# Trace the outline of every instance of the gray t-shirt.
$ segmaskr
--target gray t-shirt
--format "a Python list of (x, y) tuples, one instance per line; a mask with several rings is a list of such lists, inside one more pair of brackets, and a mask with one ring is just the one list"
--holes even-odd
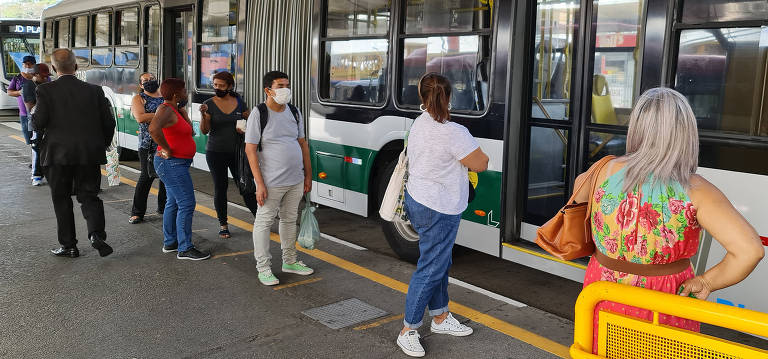
[(260, 128), (260, 117), (258, 108), (254, 107), (251, 111), (247, 122), (245, 142), (251, 144), (258, 144), (261, 138), (262, 150), (259, 154), (259, 163), (261, 172), (267, 187), (275, 187), (294, 186), (304, 181), (304, 169), (302, 151), (297, 139), (305, 138), (303, 118), (299, 112), (298, 124), (290, 109), (286, 106), (283, 112), (275, 112), (268, 108), (269, 118), (264, 130), (263, 139)]
[(425, 112), (414, 121), (409, 134), (407, 151), (408, 159), (408, 181), (406, 186), (410, 196), (419, 203), (443, 214), (454, 215), (462, 213), (467, 207), (469, 181), (467, 168), (461, 164), (460, 160), (464, 158), (478, 148), (479, 144), (464, 126), (453, 122), (440, 123), (433, 120), (429, 113)]

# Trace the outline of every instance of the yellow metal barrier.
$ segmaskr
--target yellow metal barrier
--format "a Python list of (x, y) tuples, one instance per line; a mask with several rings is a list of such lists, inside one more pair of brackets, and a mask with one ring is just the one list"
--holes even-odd
[[(574, 343), (569, 350), (572, 358), (619, 358), (623, 359), (702, 358), (768, 358), (768, 351), (665, 325), (659, 323), (659, 313), (690, 319), (759, 336), (768, 337), (768, 314), (764, 313), (646, 289), (609, 282), (600, 281), (587, 286), (578, 297), (575, 310), (575, 322)], [(653, 311), (653, 322), (608, 312), (599, 312), (597, 355), (592, 354), (594, 309), (600, 301), (610, 301)]]

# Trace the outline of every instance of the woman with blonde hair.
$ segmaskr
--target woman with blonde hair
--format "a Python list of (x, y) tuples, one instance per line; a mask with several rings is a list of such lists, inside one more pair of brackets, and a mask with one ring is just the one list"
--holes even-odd
[[(576, 203), (592, 201), (591, 225), (596, 250), (590, 261), (585, 276), (584, 287), (596, 281), (608, 281), (670, 293), (706, 299), (711, 292), (736, 284), (748, 276), (762, 258), (764, 251), (755, 230), (716, 187), (695, 173), (698, 167), (699, 143), (696, 119), (685, 97), (670, 88), (655, 88), (647, 91), (639, 98), (631, 114), (627, 137), (626, 154), (607, 163), (600, 172), (591, 199), (588, 187), (576, 196)], [(696, 254), (702, 227), (728, 251), (722, 261), (701, 275), (695, 276), (689, 258)], [(595, 323), (597, 323), (597, 313), (601, 310), (652, 320), (652, 313), (646, 310), (610, 302), (603, 302), (596, 307)], [(699, 322), (660, 314), (660, 323), (695, 331), (699, 331)], [(576, 181), (585, 181), (583, 174)]]
[(467, 128), (450, 120), (451, 83), (443, 76), (433, 72), (422, 77), (419, 83), (418, 91), (423, 113), (415, 119), (408, 137), (408, 179), (405, 196), (405, 210), (414, 229), (418, 232), (420, 256), (409, 285), (405, 304), (404, 325), (396, 342), (403, 352), (410, 356), (421, 357), (425, 355), (417, 328), (422, 324), (425, 308), (429, 307), (429, 313), (433, 318), (430, 325), (430, 332), (458, 336), (467, 336), (473, 332), (472, 328), (460, 323), (450, 313), (448, 307), (448, 271), (451, 265), (451, 256), (462, 213), (467, 207), (469, 191), (468, 169), (477, 172), (486, 171), (489, 160)]

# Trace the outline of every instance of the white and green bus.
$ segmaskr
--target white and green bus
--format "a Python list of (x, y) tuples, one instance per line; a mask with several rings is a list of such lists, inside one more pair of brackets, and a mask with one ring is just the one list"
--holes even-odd
[[(251, 105), (262, 99), (260, 78), (267, 70), (280, 69), (291, 75), (297, 105), (306, 116), (314, 171), (313, 202), (363, 216), (377, 216), (378, 203), (412, 120), (419, 115), (416, 83), (425, 72), (441, 72), (453, 82), (452, 119), (468, 128), (490, 157), (489, 170), (472, 176), (477, 196), (463, 216), (457, 244), (579, 282), (583, 279), (586, 261), (560, 261), (533, 245), (536, 229), (562, 206), (577, 175), (602, 155), (624, 153), (627, 121), (633, 102), (644, 90), (658, 86), (674, 87), (688, 97), (700, 126), (701, 154), (699, 172), (720, 187), (763, 236), (768, 236), (768, 160), (768, 7), (764, 0), (535, 0), (174, 0), (152, 1), (106, 0), (65, 0), (43, 12), (43, 57), (56, 47), (73, 47), (81, 64), (80, 78), (103, 85), (116, 110), (121, 148), (135, 150), (137, 127), (128, 110), (139, 74), (146, 71), (187, 80), (194, 123), (200, 121), (195, 107), (211, 95), (210, 76), (223, 69), (236, 74), (236, 88)], [(762, 290), (760, 278), (768, 273), (768, 265), (762, 263), (753, 275), (739, 285), (717, 292), (711, 300), (768, 312), (768, 292)], [(418, 258), (418, 237), (407, 223), (383, 223), (383, 229), (394, 251), (408, 261)], [(723, 249), (705, 233), (694, 265), (702, 272), (722, 259)], [(193, 166), (207, 170), (203, 154), (206, 137), (198, 134), (198, 153)]]

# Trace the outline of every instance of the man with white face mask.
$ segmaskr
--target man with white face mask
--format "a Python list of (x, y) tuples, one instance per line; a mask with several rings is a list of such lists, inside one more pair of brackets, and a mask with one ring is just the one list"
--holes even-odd
[(31, 81), (33, 76), (32, 71), (32, 67), (37, 63), (36, 56), (28, 55), (23, 57), (22, 62), (22, 66), (20, 69), (20, 74), (14, 77), (9, 84), (7, 94), (18, 99), (18, 103), (20, 122), (23, 136), (24, 136), (26, 144), (31, 144), (30, 140), (31, 132), (28, 128), (28, 113), (22, 95), (22, 90), (23, 84), (27, 81)]
[(288, 75), (278, 71), (273, 71), (266, 74), (262, 80), (267, 100), (252, 110), (248, 119), (245, 138), (247, 155), (256, 186), (256, 198), (259, 206), (255, 216), (253, 234), (254, 250), (260, 282), (265, 285), (275, 285), (280, 282), (271, 271), (270, 238), (270, 228), (276, 215), (280, 216), (279, 230), (282, 253), (282, 272), (304, 275), (311, 275), (314, 271), (298, 260), (295, 247), (296, 237), (296, 222), (298, 215), (298, 206), (302, 196), (311, 190), (312, 182), (312, 172), (308, 144), (305, 137), (303, 119), (298, 109), (289, 103), (292, 97)]

